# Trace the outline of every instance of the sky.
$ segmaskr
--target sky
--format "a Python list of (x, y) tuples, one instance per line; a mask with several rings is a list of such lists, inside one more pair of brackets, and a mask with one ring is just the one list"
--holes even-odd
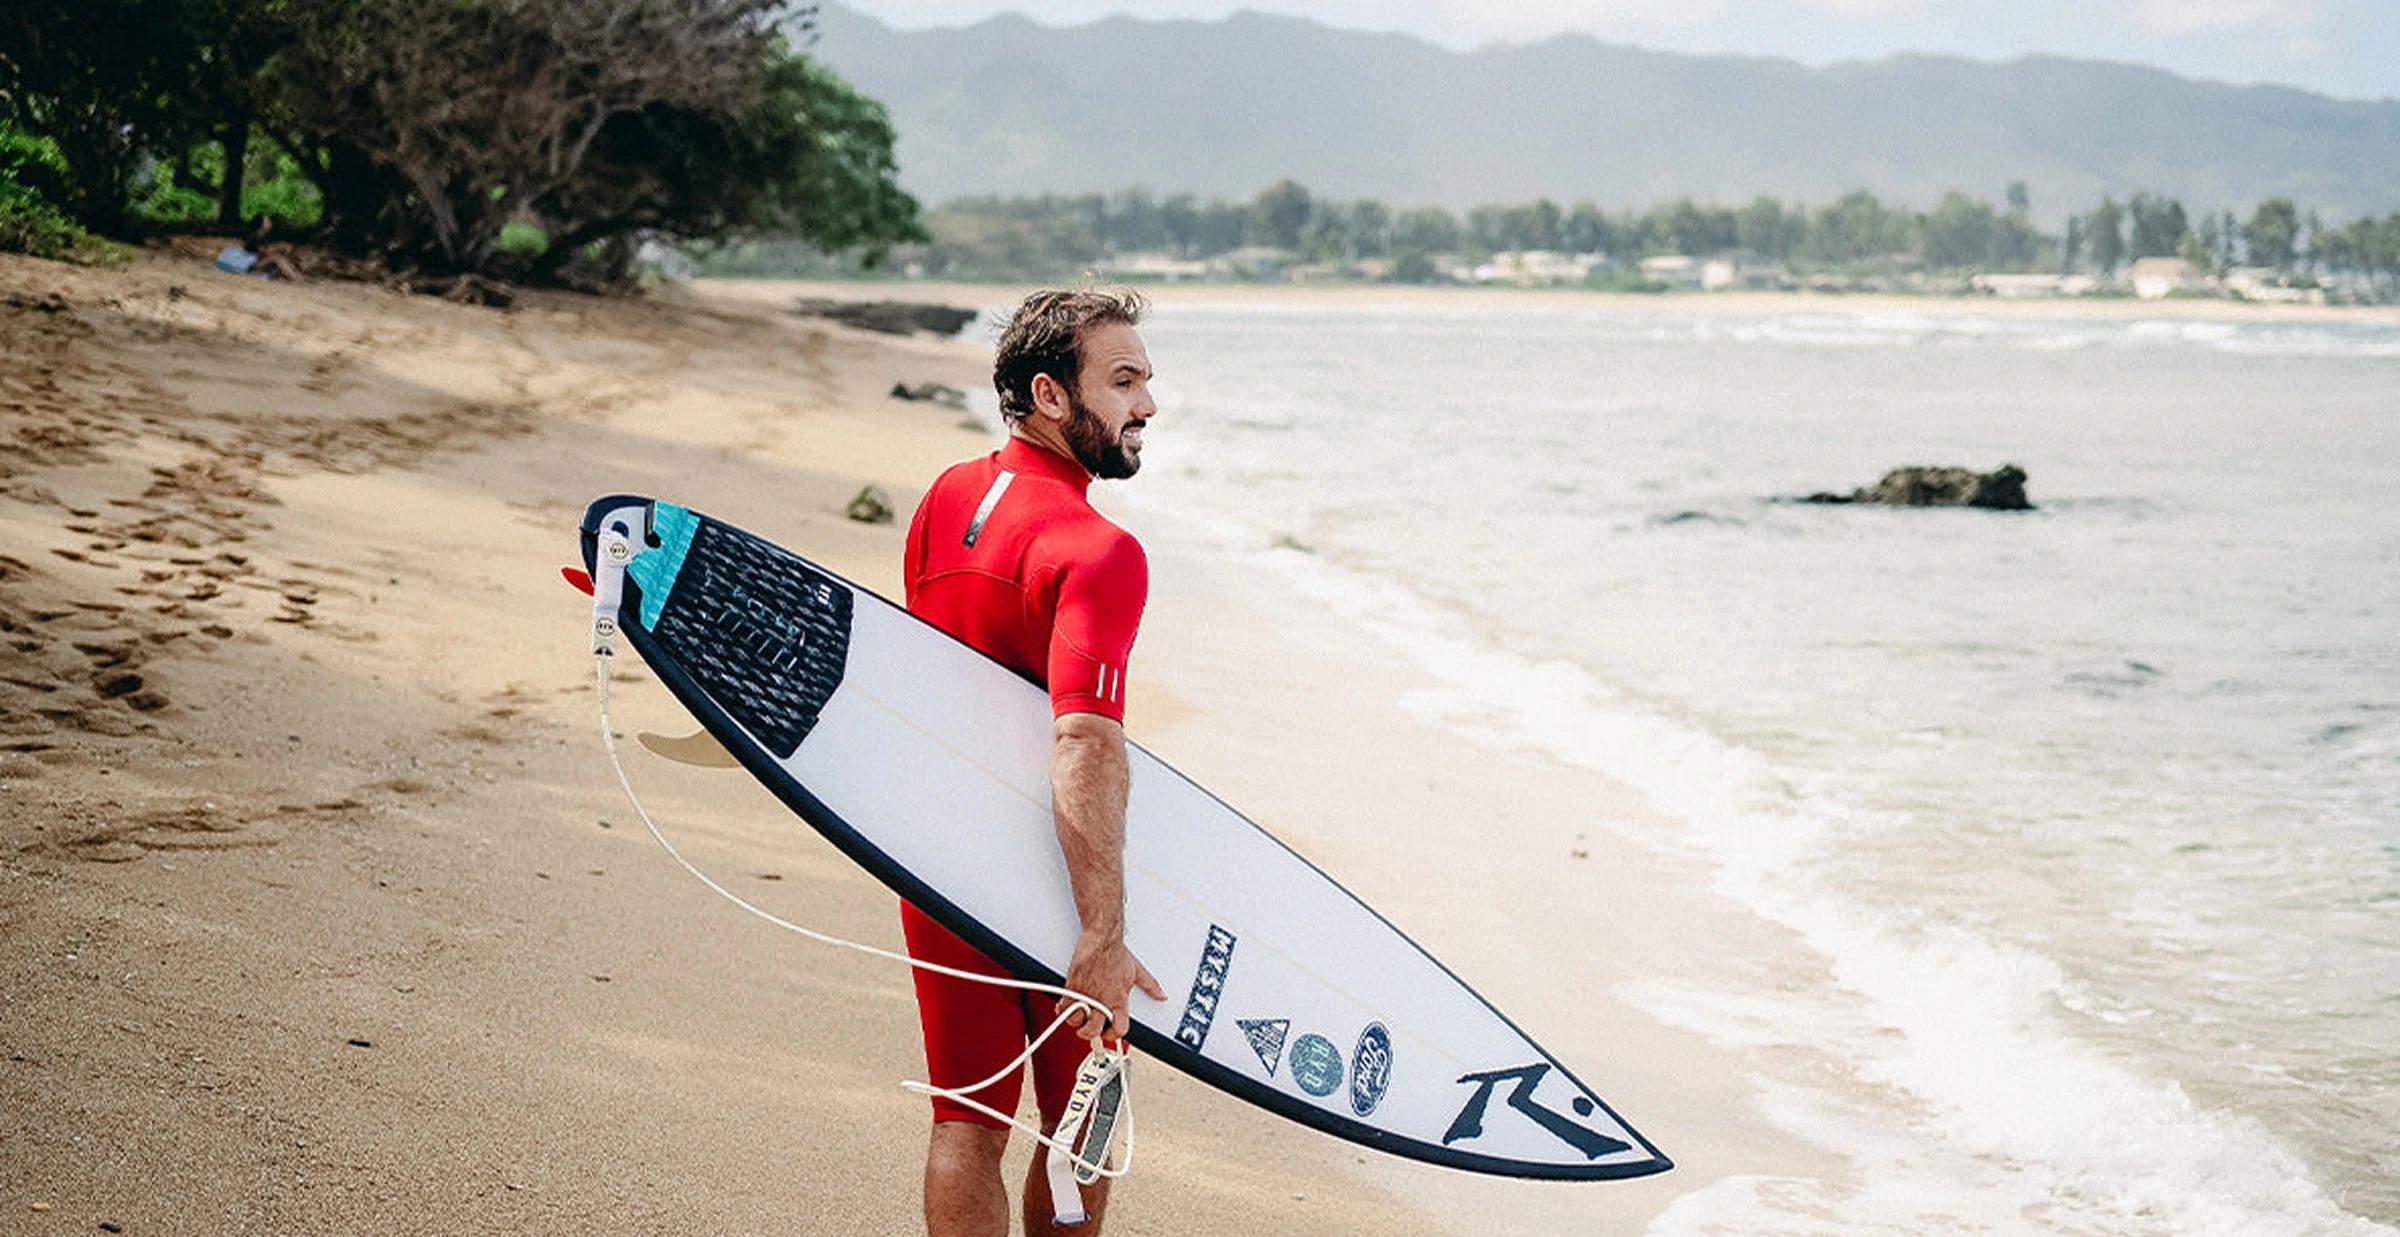
[(999, 11), (1023, 11), (1052, 26), (1078, 24), (1117, 14), (1153, 19), (1216, 19), (1243, 8), (1304, 17), (1348, 29), (1404, 32), (1460, 51), (1497, 42), (1525, 43), (1572, 31), (1613, 43), (1674, 52), (1781, 57), (1815, 65), (1921, 51), (1997, 62), (2032, 53), (2145, 64), (2188, 77), (2245, 85), (2277, 84), (2348, 99), (2400, 99), (2400, 0), (1038, 0), (841, 0), (855, 10), (902, 29), (971, 24)]

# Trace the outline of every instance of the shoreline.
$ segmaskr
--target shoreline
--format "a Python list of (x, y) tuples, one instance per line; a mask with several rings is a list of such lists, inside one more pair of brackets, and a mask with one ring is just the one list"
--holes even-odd
[[(2400, 324), (2400, 306), (2333, 306), (2266, 304), (2204, 298), (2021, 298), (1827, 294), (1798, 292), (1626, 293), (1567, 288), (1435, 287), (1411, 285), (1208, 284), (1130, 284), (1158, 304), (1288, 304), (1327, 308), (1353, 308), (1386, 305), (1504, 308), (1548, 304), (1611, 312), (1683, 313), (1725, 316), (1830, 313), (2107, 321), (2179, 320), (2200, 321)], [(714, 278), (689, 281), (691, 286), (744, 303), (782, 302), (808, 295), (845, 300), (892, 300), (967, 305), (1013, 304), (1036, 285), (914, 281), (837, 281)]]

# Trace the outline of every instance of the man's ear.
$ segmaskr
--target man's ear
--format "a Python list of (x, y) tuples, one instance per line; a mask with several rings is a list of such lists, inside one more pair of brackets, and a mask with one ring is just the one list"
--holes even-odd
[(1055, 377), (1047, 373), (1036, 373), (1033, 377), (1030, 386), (1034, 414), (1061, 421), (1066, 419), (1070, 411), (1069, 391)]

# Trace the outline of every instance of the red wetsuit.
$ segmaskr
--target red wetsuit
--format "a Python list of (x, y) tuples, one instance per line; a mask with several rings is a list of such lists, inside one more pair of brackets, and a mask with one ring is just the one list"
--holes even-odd
[[(1090, 477), (1078, 463), (1014, 437), (994, 455), (953, 466), (935, 482), (913, 516), (904, 565), (908, 610), (1050, 690), (1055, 716), (1082, 712), (1122, 721), (1125, 668), (1147, 595), (1147, 561), (1136, 539), (1098, 514), (1085, 499)], [(915, 980), (932, 1084), (961, 1088), (1000, 1071), (1055, 1015), (1053, 999), (920, 971)], [(910, 904), (902, 903), (903, 926), (912, 957), (970, 972), (1004, 976), (1003, 969)], [(1036, 1097), (1047, 1128), (1054, 1123), (1070, 1092), (1087, 1046), (1063, 1029), (1034, 1058)], [(1000, 1112), (1015, 1112), (1022, 1078), (1012, 1076), (974, 1094)], [(1002, 1125), (977, 1111), (937, 1097), (934, 1119)]]

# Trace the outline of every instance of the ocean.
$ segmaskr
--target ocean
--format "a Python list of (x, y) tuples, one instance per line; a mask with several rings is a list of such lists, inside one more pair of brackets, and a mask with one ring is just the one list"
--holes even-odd
[[(1616, 993), (1652, 1016), (1727, 1045), (1792, 1045), (1841, 1066), (1841, 1085), (1761, 1067), (1762, 1118), (1850, 1157), (1852, 1179), (1806, 1191), (1730, 1180), (1669, 1208), (1653, 1233), (2391, 1234), (2400, 1231), (2400, 325), (1893, 310), (1532, 296), (1465, 303), (1165, 303), (1145, 326), (1162, 412), (1126, 501), (1142, 520), (1302, 596), (1444, 685), (1419, 701), (1418, 722), (1594, 770), (1642, 791), (1659, 810), (1631, 841), (1705, 864), (1717, 892), (1788, 928), (1827, 962), (1820, 986), (1659, 975)], [(2036, 510), (2016, 513), (1810, 505), (1793, 498), (1872, 485), (1890, 466), (2023, 466)]]

